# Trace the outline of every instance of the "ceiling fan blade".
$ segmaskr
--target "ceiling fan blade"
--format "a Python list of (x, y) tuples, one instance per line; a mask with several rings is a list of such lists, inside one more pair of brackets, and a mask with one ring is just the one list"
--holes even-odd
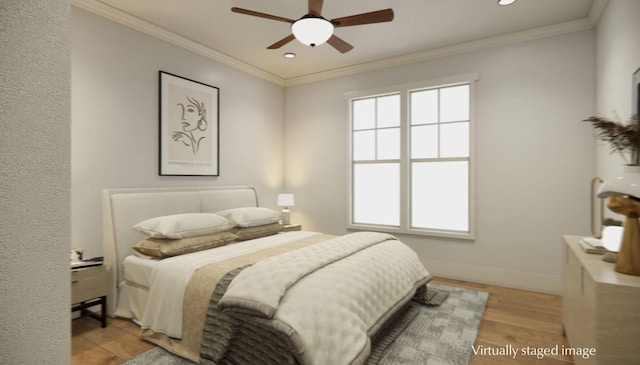
[(248, 15), (264, 18), (279, 21), (290, 23), (294, 23), (296, 21), (295, 20), (268, 14), (254, 11), (246, 9), (236, 7), (232, 7), (231, 10), (233, 12)]
[(292, 34), (282, 39), (267, 47), (267, 49), (277, 49), (281, 47), (295, 39), (294, 35)]
[(386, 9), (377, 11), (333, 19), (331, 21), (335, 27), (342, 27), (359, 25), (392, 21), (394, 17), (394, 13), (392, 9)]
[(323, 5), (323, 0), (308, 0), (308, 3), (309, 13), (315, 14), (319, 16), (321, 15), (321, 13)]
[(334, 35), (331, 36), (327, 42), (337, 50), (342, 53), (345, 53), (353, 49), (353, 46), (340, 38), (334, 34)]

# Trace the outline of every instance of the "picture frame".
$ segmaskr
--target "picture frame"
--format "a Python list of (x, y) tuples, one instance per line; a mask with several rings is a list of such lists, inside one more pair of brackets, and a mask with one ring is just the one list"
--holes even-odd
[(632, 101), (632, 115), (640, 115), (640, 67), (633, 73), (632, 82), (632, 96), (633, 94)]
[(159, 176), (219, 176), (219, 88), (163, 71), (159, 71)]

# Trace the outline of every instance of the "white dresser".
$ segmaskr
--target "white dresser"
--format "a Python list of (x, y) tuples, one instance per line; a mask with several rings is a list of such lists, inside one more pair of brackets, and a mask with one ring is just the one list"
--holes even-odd
[(614, 271), (614, 264), (602, 261), (602, 255), (586, 254), (579, 244), (580, 236), (564, 236), (563, 275), (563, 326), (571, 348), (589, 349), (594, 347), (596, 354), (585, 359), (581, 356), (574, 355), (575, 364), (621, 365), (640, 364), (640, 276), (625, 275)]

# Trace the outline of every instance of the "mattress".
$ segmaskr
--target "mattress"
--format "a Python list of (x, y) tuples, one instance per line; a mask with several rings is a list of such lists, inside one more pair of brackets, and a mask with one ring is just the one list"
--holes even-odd
[(159, 260), (149, 259), (144, 259), (134, 255), (131, 255), (126, 257), (123, 263), (124, 271), (124, 280), (129, 284), (144, 289), (148, 289), (150, 284), (150, 280), (153, 270), (157, 267)]

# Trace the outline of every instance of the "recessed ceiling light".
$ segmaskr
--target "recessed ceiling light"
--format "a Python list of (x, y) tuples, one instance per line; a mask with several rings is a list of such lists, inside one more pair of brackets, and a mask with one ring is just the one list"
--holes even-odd
[(510, 5), (516, 2), (518, 0), (498, 0), (498, 5), (503, 6)]
[(283, 57), (288, 59), (292, 59), (296, 58), (296, 54), (291, 52), (288, 52), (283, 54)]

